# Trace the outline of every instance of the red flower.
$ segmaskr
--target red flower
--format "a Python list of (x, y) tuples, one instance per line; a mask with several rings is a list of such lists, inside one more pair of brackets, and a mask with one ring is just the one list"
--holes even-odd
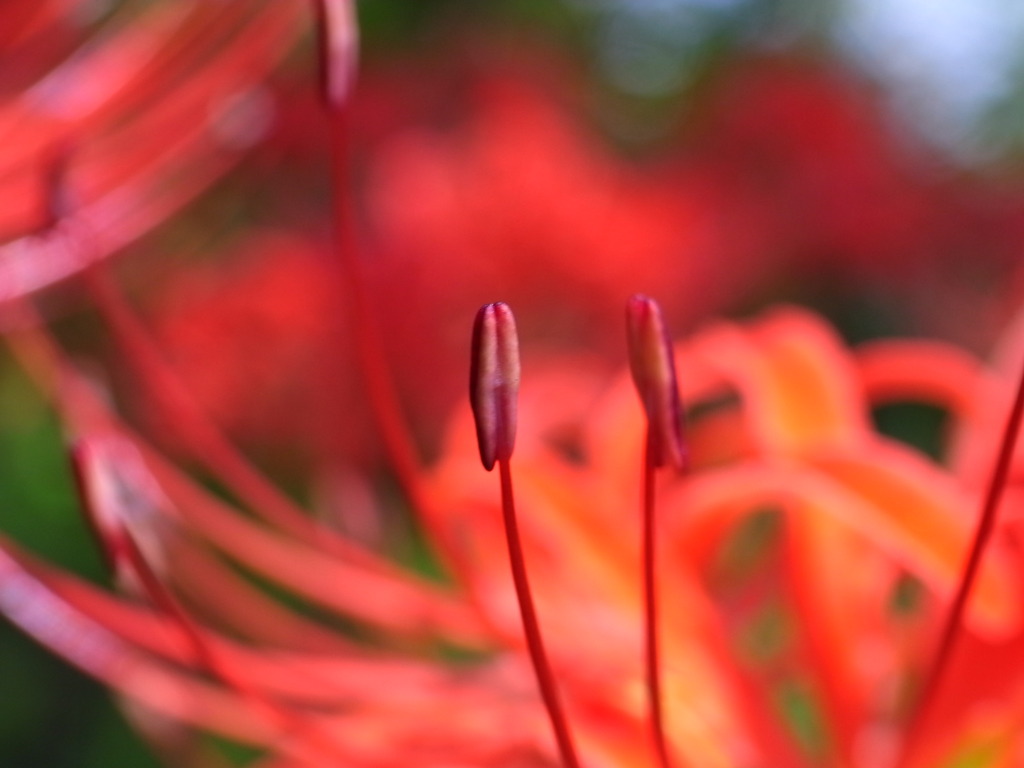
[[(349, 197), (335, 198), (340, 276), (347, 281), (354, 365), (366, 375), (365, 398), (394, 466), (394, 488), (344, 500), (374, 508), (401, 491), (451, 580), (434, 582), (310, 516), (253, 469), (176, 376), (102, 270), (89, 269), (91, 293), (145, 393), (164, 436), (238, 502), (230, 504), (166, 460), (149, 437), (125, 422), (21, 298), (134, 236), (192, 193), (179, 190), (155, 203), (137, 195), (107, 230), (95, 213), (140, 166), (106, 161), (95, 171), (112, 186), (82, 184), (83, 201), (62, 209), (58, 179), (46, 195), (60, 219), (41, 235), (24, 235), (3, 254), (13, 271), (28, 252), (41, 255), (40, 269), (3, 291), (14, 320), (7, 340), (59, 410), (71, 439), (83, 509), (120, 589), (115, 594), (60, 571), (0, 537), (0, 613), (141, 709), (158, 745), (177, 763), (204, 760), (202, 744), (167, 734), (213, 733), (260, 749), (259, 765), (526, 765), (647, 766), (943, 766), (981, 749), (992, 764), (1013, 764), (1019, 751), (1021, 609), (1015, 440), (1024, 400), (1019, 394), (1006, 420), (1009, 379), (949, 345), (887, 341), (852, 353), (823, 321), (803, 310), (782, 307), (749, 323), (711, 323), (671, 348), (657, 305), (640, 296), (628, 304), (631, 373), (608, 374), (566, 356), (538, 364), (531, 341), (520, 346), (508, 305), (488, 304), (478, 316), (471, 380), (476, 425), (464, 408), (455, 414), (435, 462), (420, 461), (403, 426), (372, 311), (380, 308), (358, 255)], [(394, 144), (402, 174), (381, 163), (372, 182), (371, 210), (382, 217), (392, 254), (423, 248), (446, 275), (464, 275), (468, 286), (495, 264), (516, 292), (516, 253), (531, 243), (552, 266), (551, 299), (557, 306), (570, 276), (591, 278), (597, 312), (625, 284), (684, 278), (672, 256), (681, 209), (660, 187), (601, 156), (542, 101), (503, 90), (483, 119), (498, 142), (470, 143), (469, 162), (447, 141)], [(230, 275), (249, 290), (204, 313), (204, 328), (236, 323), (265, 329), (240, 363), (191, 374), (215, 417), (240, 423), (221, 375), (258, 381), (289, 365), (294, 333), (323, 345), (318, 272), (288, 237), (259, 243), (270, 256)], [(348, 170), (345, 137), (354, 30), (350, 3), (325, 0), (326, 100), (332, 131), (332, 171), (339, 190)], [(876, 431), (870, 409), (897, 398), (946, 408), (959, 430), (948, 456), (939, 462)], [(244, 14), (232, 3), (156, 10), (125, 32), (129, 40), (182, 16), (196, 22), (173, 41), (255, 56), (255, 43), (217, 47), (223, 29), (205, 27), (206, 13), (233, 30)], [(196, 290), (172, 287), (161, 334), (195, 333), (186, 321)], [(629, 268), (618, 253), (627, 246), (645, 254), (650, 273)], [(278, 30), (277, 5), (252, 21)], [(176, 347), (199, 355), (206, 332)], [(33, 10), (20, 7), (19, 31), (30, 33)], [(190, 129), (170, 98), (171, 128)], [(60, 243), (76, 258), (61, 262), (51, 256)], [(1005, 489), (1004, 525), (992, 526)], [(483, 242), (494, 262), (474, 261)], [(508, 541), (514, 578), (501, 554)]]
[[(854, 358), (813, 316), (786, 309), (750, 327), (715, 325), (676, 349), (689, 413), (691, 472), (663, 484), (659, 503), (666, 727), (674, 759), (695, 764), (799, 765), (805, 761), (769, 698), (773, 686), (796, 686), (821, 707), (817, 760), (881, 764), (888, 746), (870, 735), (896, 731), (907, 708), (892, 686), (910, 686), (925, 668), (942, 608), (956, 587), (970, 535), (975, 490), (931, 460), (874, 432), (867, 419), (868, 398), (923, 396), (962, 414), (997, 383), (965, 355), (933, 344), (882, 345)], [(426, 743), (442, 763), (549, 751), (548, 733), (527, 682), (514, 599), (497, 537), (502, 536), (494, 481), (480, 470), (468, 417), (459, 416), (439, 467), (421, 479), (427, 528), (455, 570), (454, 591), (432, 587), (324, 529), (249, 520), (202, 491), (118, 423), (65, 361), (61, 401), (81, 444), (88, 508), (105, 519), (107, 547), (122, 529), (141, 555), (109, 553), (121, 573), (139, 581), (137, 558), (158, 586), (142, 587), (148, 600), (163, 595), (162, 613), (121, 601), (34, 561), (7, 541), (0, 604), (11, 619), (118, 690), (171, 718), (266, 747), (283, 759), (347, 759), (374, 765), (421, 758)], [(639, 642), (641, 619), (635, 515), (642, 421), (625, 375), (606, 389), (598, 376), (557, 366), (524, 376), (515, 476), (527, 559), (541, 621), (585, 764), (633, 765), (647, 760)], [(1013, 542), (1001, 534), (987, 555), (968, 622), (961, 669), (986, 696), (966, 695), (958, 674), (930, 709), (938, 719), (924, 754), (951, 754), (1012, 726), (1018, 674), (1010, 653), (1021, 631)], [(369, 650), (273, 601), (223, 567), (221, 557), (240, 563), (310, 602), (354, 619), (388, 638), (431, 638), (488, 651), (489, 661), (460, 671), (423, 652)], [(782, 515), (782, 542), (756, 544), (750, 562), (728, 555), (730, 534), (750, 514)], [(788, 638), (753, 665), (726, 638), (749, 638), (764, 610), (781, 610)], [(910, 576), (926, 588), (923, 603), (910, 613), (893, 608), (892, 596)], [(483, 736), (475, 714), (504, 719), (505, 727)], [(764, 580), (764, 558), (780, 569)], [(45, 352), (40, 337), (23, 349)], [(999, 658), (1001, 674), (982, 673)], [(999, 736), (993, 749), (1013, 748)]]

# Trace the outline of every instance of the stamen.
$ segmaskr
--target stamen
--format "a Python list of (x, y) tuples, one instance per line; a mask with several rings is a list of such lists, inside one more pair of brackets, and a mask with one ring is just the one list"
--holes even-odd
[(350, 139), (350, 107), (358, 63), (358, 31), (354, 16), (354, 0), (314, 0), (318, 31), (322, 98), (328, 118), (330, 182), (332, 189), (332, 216), (338, 257), (336, 264), (353, 334), (356, 357), (371, 415), (377, 423), (379, 435), (400, 487), (414, 509), (429, 517), (429, 501), (421, 479), (421, 462), (417, 448), (403, 417), (400, 400), (385, 354), (378, 322), (368, 293), (351, 206), (350, 179), (351, 150)]
[(514, 317), (507, 304), (499, 302), (484, 306), (478, 311), (473, 330), (470, 378), (470, 398), (476, 424), (481, 460), (488, 471), (492, 470), (496, 460), (510, 458), (514, 446), (516, 426), (516, 406), (520, 375), (518, 340)]
[(313, 0), (317, 20), (322, 101), (327, 118), (330, 185), (332, 189), (332, 220), (337, 258), (333, 261), (341, 302), (347, 311), (357, 369), (363, 384), (362, 389), (383, 450), (400, 490), (419, 519), (434, 535), (442, 561), (457, 574), (466, 574), (465, 559), (442, 531), (436, 503), (423, 479), (422, 458), (405, 418), (399, 392), (386, 355), (375, 303), (368, 287), (353, 210), (351, 190), (351, 106), (358, 65), (359, 40), (355, 14), (355, 0)]
[(917, 706), (911, 717), (897, 766), (906, 766), (913, 756), (933, 700), (939, 691), (962, 633), (965, 611), (979, 573), (984, 553), (994, 531), (1000, 502), (1006, 488), (1015, 448), (1024, 418), (1024, 370), (1022, 370), (1015, 397), (1003, 430), (997, 460), (988, 484), (971, 549), (942, 631), (935, 655), (922, 686)]
[(674, 357), (659, 306), (654, 300), (642, 295), (634, 295), (627, 304), (627, 337), (631, 372), (647, 415), (649, 435), (654, 466), (659, 467), (668, 463), (680, 470), (686, 467), (687, 459), (682, 430), (682, 409), (679, 397)]
[(516, 401), (520, 377), (518, 342), (514, 319), (510, 308), (503, 303), (485, 305), (477, 314), (473, 332), (470, 383), (470, 397), (483, 465), (489, 472), (497, 462), (499, 468), (502, 508), (512, 574), (520, 610), (528, 650), (564, 765), (568, 768), (580, 768), (573, 741), (543, 644), (528, 579), (516, 517), (510, 463), (514, 443), (516, 422)]
[(631, 298), (627, 305), (627, 339), (632, 374), (647, 416), (646, 443), (643, 468), (642, 513), (642, 548), (645, 636), (645, 667), (653, 738), (660, 766), (670, 768), (671, 764), (664, 728), (663, 700), (661, 686), (656, 579), (655, 494), (655, 470), (667, 462), (680, 470), (686, 465), (686, 453), (682, 435), (681, 420), (682, 409), (678, 392), (673, 354), (658, 304), (648, 297), (638, 295)]

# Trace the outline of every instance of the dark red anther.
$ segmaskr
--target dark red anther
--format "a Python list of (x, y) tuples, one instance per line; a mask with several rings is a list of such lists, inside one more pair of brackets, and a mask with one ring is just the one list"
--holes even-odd
[(652, 299), (642, 295), (634, 295), (627, 304), (627, 329), (629, 356), (631, 371), (648, 419), (653, 461), (655, 466), (670, 464), (678, 469), (685, 468), (687, 461), (682, 429), (682, 408), (678, 389), (673, 350), (667, 334), (659, 305)]
[(490, 472), (497, 461), (510, 459), (514, 447), (516, 428), (517, 398), (520, 379), (520, 362), (515, 321), (511, 310), (506, 303), (498, 302), (483, 306), (477, 314), (473, 330), (470, 381), (470, 400), (475, 419), (481, 459), (485, 468)]
[(315, 0), (318, 21), (321, 91), (324, 102), (331, 108), (339, 108), (345, 104), (354, 84), (358, 57), (358, 39), (355, 15), (355, 0)]

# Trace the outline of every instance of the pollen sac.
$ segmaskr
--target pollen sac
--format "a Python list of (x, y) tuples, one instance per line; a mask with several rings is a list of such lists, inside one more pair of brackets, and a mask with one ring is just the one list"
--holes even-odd
[(475, 421), (481, 459), (485, 468), (490, 472), (496, 461), (510, 459), (514, 445), (516, 426), (517, 398), (520, 379), (520, 366), (517, 334), (514, 317), (508, 305), (499, 302), (486, 305), (479, 310), (474, 323), (470, 380), (470, 399)]
[(338, 108), (345, 104), (355, 81), (358, 55), (358, 41), (354, 6), (356, 0), (314, 0), (318, 15), (318, 26), (321, 90), (324, 101), (330, 108)]
[(666, 332), (660, 308), (654, 300), (642, 295), (634, 295), (627, 304), (627, 337), (631, 371), (647, 417), (652, 460), (655, 466), (669, 464), (678, 469), (684, 469), (687, 463), (687, 454), (682, 433), (682, 408), (678, 390), (673, 351)]

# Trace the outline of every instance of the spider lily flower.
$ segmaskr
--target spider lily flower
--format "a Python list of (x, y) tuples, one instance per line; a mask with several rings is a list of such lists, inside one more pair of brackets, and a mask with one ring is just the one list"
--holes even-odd
[[(872, 430), (870, 406), (909, 397), (949, 408), (964, 432), (958, 441), (991, 439), (991, 424), (976, 417), (1005, 381), (961, 352), (932, 343), (886, 342), (852, 353), (813, 314), (782, 308), (749, 325), (719, 323), (675, 346), (676, 365), (687, 381), (689, 474), (661, 478), (658, 504), (665, 729), (671, 756), (682, 765), (883, 765), (907, 717), (906, 690), (924, 674), (943, 609), (955, 592), (970, 539), (978, 489), (964, 476)], [(120, 420), (53, 342), (37, 329), (9, 338), (51, 391), (88, 461), (82, 485), (124, 489), (90, 496), (103, 518), (149, 537), (145, 558), (157, 583), (121, 598), (55, 569), (2, 539), (0, 609), (12, 621), (137, 704), (179, 724), (257, 746), (271, 765), (475, 764), (549, 760), (554, 748), (530, 674), (511, 579), (499, 556), (504, 535), (493, 481), (481, 468), (475, 428), (468, 413), (456, 414), (439, 463), (423, 472), (426, 531), (451, 564), (455, 582), (447, 588), (433, 585), (324, 529), (319, 539), (241, 514), (191, 481)], [(641, 657), (642, 605), (636, 503), (645, 428), (628, 371), (609, 381), (576, 366), (552, 363), (545, 369), (524, 368), (514, 457), (523, 549), (552, 666), (584, 765), (647, 765), (650, 759)], [(929, 737), (913, 765), (938, 765), (980, 745), (998, 756), (1013, 752), (1021, 677), (1014, 652), (1023, 637), (1011, 524), (989, 546), (966, 614), (961, 655), (930, 713)], [(366, 644), (269, 597), (225, 563), (258, 573), (301, 600), (355, 622), (375, 641)], [(794, 684), (814, 701), (820, 720), (817, 746), (798, 745), (774, 696)], [(728, 553), (743, 519), (768, 513), (782, 518), (782, 540), (754, 547), (755, 568)], [(764, 609), (783, 612), (787, 639), (764, 658), (741, 650)], [(485, 660), (468, 666), (443, 662), (432, 649), (438, 642), (481, 651)], [(893, 597), (912, 578), (925, 592), (915, 611), (894, 610)], [(177, 608), (153, 608), (155, 588)], [(112, 461), (124, 449), (138, 458)]]
[[(481, 316), (474, 381), (477, 422), (465, 408), (453, 416), (439, 458), (428, 465), (405, 451), (371, 331), (368, 295), (357, 293), (353, 318), (364, 333), (358, 361), (381, 388), (367, 392), (393, 445), (397, 479), (452, 579), (439, 584), (316, 521), (256, 472), (189, 395), (106, 275), (93, 269), (90, 287), (104, 319), (186, 451), (235, 501), (226, 501), (165, 458), (151, 438), (119, 416), (101, 388), (83, 373), (23, 298), (35, 284), (18, 283), (6, 296), (18, 310), (5, 339), (59, 410), (75, 455), (83, 507), (121, 589), (107, 591), (44, 562), (0, 536), (0, 611), (13, 623), (114, 690), (165, 733), (212, 734), (256, 748), (258, 766), (548, 765), (567, 758), (566, 732), (581, 765), (617, 768), (663, 764), (736, 768), (834, 766), (943, 766), (982, 750), (992, 765), (1011, 764), (1020, 747), (1022, 617), (1013, 477), (984, 487), (988, 467), (1017, 459), (1009, 442), (995, 449), (1009, 389), (1005, 376), (944, 345), (889, 341), (852, 353), (823, 321), (801, 309), (781, 308), (745, 325), (720, 321), (671, 346), (660, 317), (642, 297), (630, 304), (633, 367), (611, 378), (565, 359), (538, 365), (524, 343), (522, 368), (512, 363), (513, 323), (505, 305), (488, 305)], [(944, 464), (877, 432), (870, 408), (893, 399), (921, 401), (948, 409), (959, 430)], [(972, 539), (981, 496), (998, 501), (1008, 484), (1004, 525)], [(333, 122), (342, 129), (349, 70), (326, 68)], [(344, 272), (361, 291), (345, 201), (337, 209)], [(943, 627), (953, 627), (956, 651), (943, 675), (931, 660)], [(500, 553), (509, 538), (513, 481), (516, 501), (515, 579)], [(644, 644), (656, 614), (659, 649), (656, 675), (644, 667)], [(658, 523), (651, 547), (642, 546), (637, 499)], [(169, 761), (186, 762), (179, 743), (156, 737)], [(341, 33), (325, 40), (345, 58), (354, 39)], [(661, 450), (638, 471), (653, 428)], [(189, 745), (189, 762), (206, 760), (202, 740)], [(344, 176), (344, 146), (335, 146), (335, 175)], [(640, 573), (655, 573), (659, 589), (644, 591)], [(962, 567), (974, 551), (984, 555), (967, 578)], [(500, 489), (479, 464), (499, 464)], [(686, 473), (652, 472), (657, 464), (683, 465)], [(524, 632), (526, 580), (534, 604)], [(791, 721), (798, 709), (812, 716), (810, 728)], [(655, 701), (660, 735), (649, 738)], [(548, 699), (557, 688), (559, 716)]]

